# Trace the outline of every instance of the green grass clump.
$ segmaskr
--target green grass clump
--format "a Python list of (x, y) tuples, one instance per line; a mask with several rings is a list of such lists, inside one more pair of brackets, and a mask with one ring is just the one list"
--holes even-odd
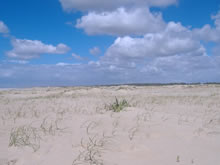
[(14, 128), (11, 130), (10, 137), (9, 147), (14, 146), (16, 147), (27, 146), (31, 147), (34, 151), (35, 153), (40, 147), (40, 142), (41, 136), (40, 138), (39, 133), (36, 128), (29, 126), (19, 126), (21, 127)]
[(118, 100), (116, 96), (115, 101), (114, 103), (110, 105), (110, 110), (113, 110), (114, 112), (118, 112), (122, 111), (125, 107), (129, 107), (129, 106), (128, 102), (124, 99), (121, 101)]

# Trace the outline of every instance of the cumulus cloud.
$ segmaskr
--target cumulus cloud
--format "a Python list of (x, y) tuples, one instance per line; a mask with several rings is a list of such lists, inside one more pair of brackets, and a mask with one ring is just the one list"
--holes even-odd
[(108, 64), (101, 62), (89, 62), (89, 64), (78, 64), (60, 63), (52, 65), (32, 65), (28, 64), (24, 65), (14, 64), (0, 64), (0, 87), (20, 87), (43, 86), (58, 86), (71, 85), (69, 86), (78, 85), (93, 85), (123, 83), (151, 83), (188, 82), (220, 82), (220, 58), (208, 56), (170, 56), (168, 57), (160, 57), (152, 59), (148, 61), (143, 61), (143, 64), (131, 67), (124, 67), (120, 65)]
[(177, 0), (91, 0), (60, 0), (62, 6), (64, 10), (69, 11), (73, 10), (86, 11), (107, 11), (114, 10), (121, 7), (131, 8), (132, 7), (153, 6), (162, 7), (174, 4), (178, 3), (177, 2)]
[(143, 73), (148, 74), (153, 72), (153, 73), (158, 76), (155, 77), (162, 78), (163, 76), (163, 80), (159, 80), (160, 83), (160, 81), (171, 82), (215, 82), (219, 81), (219, 78), (215, 77), (215, 76), (219, 75), (218, 71), (220, 68), (217, 63), (215, 58), (208, 56), (172, 56), (168, 57), (160, 57), (153, 60), (147, 65), (142, 68)]
[(216, 26), (212, 27), (208, 24), (204, 25), (202, 28), (198, 28), (193, 30), (194, 34), (197, 38), (201, 40), (208, 41), (216, 42), (220, 43), (220, 10), (216, 15), (212, 15), (211, 17), (214, 22), (215, 25)]
[(98, 47), (95, 47), (89, 50), (90, 54), (97, 56), (98, 55), (102, 52), (101, 51)]
[(3, 21), (0, 21), (0, 33), (7, 34), (5, 33), (9, 33), (9, 29), (8, 28), (4, 23)]
[[(34, 65), (28, 64), (22, 65), (22, 61), (16, 61), (0, 64), (0, 87), (6, 86), (13, 87), (24, 86), (73, 85), (92, 85), (122, 83), (148, 83), (189, 82), (195, 82), (220, 81), (220, 57), (219, 52), (220, 48), (219, 44), (220, 40), (220, 12), (212, 17), (215, 24), (213, 28), (211, 25), (206, 25), (200, 29), (190, 29), (185, 27), (180, 23), (170, 22), (166, 23), (163, 19), (161, 13), (152, 13), (149, 8), (153, 6), (162, 7), (175, 4), (177, 0), (85, 0), (60, 0), (64, 10), (69, 11), (82, 11), (83, 16), (77, 21), (76, 27), (84, 30), (89, 35), (105, 34), (110, 35), (119, 36), (101, 57), (96, 61), (89, 61), (88, 64), (76, 64), (60, 62), (52, 65)], [(25, 60), (38, 57), (42, 54), (65, 54), (70, 48), (63, 44), (53, 45), (49, 45), (36, 40), (29, 40), (13, 39), (12, 42), (13, 49), (7, 53), (8, 56)], [(213, 56), (206, 55), (206, 50), (200, 40), (216, 42), (216, 46), (213, 50)], [(100, 50), (97, 46), (89, 50), (90, 54), (95, 55), (100, 54)], [(72, 58), (79, 60), (85, 59), (78, 55), (72, 52)]]
[(165, 24), (160, 13), (156, 13), (152, 14), (149, 10), (148, 8), (142, 8), (130, 9), (130, 10), (123, 8), (118, 8), (117, 10), (110, 12), (100, 12), (102, 13), (94, 12), (90, 12), (77, 21), (76, 27), (79, 28), (84, 29), (87, 34), (92, 35), (100, 34), (117, 35), (142, 35), (147, 33), (156, 32), (162, 30), (165, 26)]
[(149, 33), (140, 38), (133, 38), (129, 36), (117, 38), (111, 47), (107, 51), (105, 55), (106, 57), (115, 58), (134, 58), (155, 57), (159, 57), (179, 55), (193, 55), (191, 56), (200, 55), (205, 55), (206, 51), (204, 47), (200, 44), (200, 41), (194, 39), (192, 34), (190, 30), (184, 27), (179, 23), (169, 22), (165, 30), (161, 32), (155, 33)]
[(69, 47), (64, 44), (61, 43), (56, 46), (50, 45), (45, 44), (40, 41), (36, 40), (18, 39), (12, 39), (11, 42), (13, 49), (10, 51), (6, 52), (6, 54), (8, 57), (22, 59), (26, 59), (26, 60), (30, 59), (37, 58), (42, 54), (63, 54), (67, 53), (70, 49)]
[(217, 44), (213, 49), (212, 53), (214, 54), (212, 55), (219, 56), (220, 58), (220, 44)]

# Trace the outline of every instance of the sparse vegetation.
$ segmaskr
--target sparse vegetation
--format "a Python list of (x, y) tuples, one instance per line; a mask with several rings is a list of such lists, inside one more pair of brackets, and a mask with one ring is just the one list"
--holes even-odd
[(33, 127), (29, 126), (19, 126), (21, 127), (14, 128), (11, 130), (10, 137), (9, 147), (14, 146), (16, 147), (27, 146), (31, 147), (34, 151), (35, 153), (40, 147), (40, 140), (41, 138), (37, 129)]
[(94, 128), (97, 124), (96, 122), (88, 122), (86, 121), (83, 125), (86, 131), (86, 137), (81, 139), (80, 148), (81, 148), (80, 151), (79, 155), (76, 157), (72, 164), (73, 165), (81, 164), (98, 165), (102, 165), (104, 164), (102, 158), (101, 160), (103, 149), (104, 151), (104, 145), (107, 143), (107, 139), (110, 137), (105, 136), (104, 131), (101, 137), (98, 133), (92, 134), (89, 130)]
[(58, 125), (59, 120), (62, 120), (60, 119), (55, 119), (57, 120), (50, 119), (47, 117), (45, 118), (44, 118), (42, 123), (41, 123), (40, 127), (44, 134), (45, 135), (53, 135), (53, 137), (56, 133), (57, 132), (62, 132), (66, 129), (64, 128), (60, 128)]
[[(3, 164), (11, 165), (22, 164), (57, 164), (91, 165), (118, 164), (119, 159), (121, 164), (125, 164), (135, 162), (137, 158), (139, 164), (152, 164), (145, 153), (151, 150), (153, 154), (159, 158), (160, 147), (156, 148), (164, 142), (172, 144), (175, 139), (179, 148), (174, 148), (170, 154), (172, 157), (163, 163), (168, 164), (202, 164), (207, 153), (212, 159), (217, 159), (219, 147), (215, 147), (215, 151), (209, 143), (210, 138), (217, 146), (220, 133), (220, 105), (219, 101), (220, 95), (220, 91), (219, 87), (194, 87), (189, 88), (185, 86), (173, 87), (160, 86), (156, 87), (137, 87), (118, 86), (114, 87), (85, 88), (83, 87), (67, 88), (48, 88), (30, 89), (21, 90), (19, 95), (14, 96), (14, 91), (8, 91), (0, 92), (0, 128), (0, 139), (2, 151), (7, 154), (0, 154), (0, 165), (2, 158), (5, 160)], [(198, 141), (198, 149), (204, 151), (204, 155), (199, 155), (193, 150), (195, 157), (184, 156), (185, 154), (181, 147), (188, 143), (191, 139)], [(9, 155), (6, 151), (9, 145)]]
[(80, 164), (84, 164), (87, 163), (91, 165), (103, 165), (103, 160), (101, 159), (101, 155), (105, 142), (105, 137), (99, 138), (96, 135), (92, 137), (88, 137), (88, 141), (84, 142), (83, 138), (81, 141), (81, 148), (83, 149), (77, 157), (73, 162), (72, 165)]
[(119, 112), (123, 110), (125, 108), (130, 106), (127, 101), (127, 100), (124, 99), (121, 101), (118, 100), (116, 96), (115, 101), (112, 105), (111, 103), (109, 107), (108, 105), (109, 110), (113, 110), (115, 112)]
[(18, 127), (16, 127), (11, 130), (9, 143), (9, 147), (13, 147), (11, 146), (18, 147), (22, 147), (26, 146), (31, 147), (34, 151), (35, 153), (40, 147), (40, 141), (42, 140), (42, 136), (48, 135), (52, 135), (53, 136), (58, 132), (64, 132), (65, 128), (60, 128), (58, 125), (58, 119), (54, 120), (48, 118), (44, 118), (43, 122), (41, 123), (40, 127), (34, 127), (30, 125), (26, 125)]
[(180, 160), (180, 156), (178, 155), (176, 159), (176, 163), (177, 161), (179, 164)]

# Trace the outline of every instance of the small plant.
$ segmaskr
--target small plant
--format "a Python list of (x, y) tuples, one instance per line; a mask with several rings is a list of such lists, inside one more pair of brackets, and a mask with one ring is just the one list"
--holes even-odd
[(114, 103), (110, 105), (109, 109), (115, 111), (113, 112), (118, 112), (122, 111), (125, 107), (129, 107), (129, 106), (128, 102), (124, 99), (121, 101), (118, 100), (116, 96), (115, 101)]
[(10, 137), (9, 147), (13, 146), (18, 147), (23, 146), (27, 146), (31, 147), (34, 151), (35, 153), (40, 147), (40, 142), (41, 136), (40, 138), (39, 133), (36, 128), (29, 126), (19, 126), (21, 127), (14, 128), (11, 130)]
[(98, 137), (94, 136), (95, 137), (89, 137), (88, 141), (86, 142), (83, 141), (83, 139), (81, 139), (81, 145), (82, 149), (83, 149), (74, 161), (73, 161), (72, 165), (81, 164), (99, 165), (103, 165), (103, 160), (101, 158), (102, 151), (105, 143), (105, 137), (104, 137), (100, 139)]
[[(89, 130), (94, 128), (95, 127), (97, 123), (93, 121), (88, 123), (87, 120), (82, 126), (85, 128), (87, 136), (86, 138), (81, 138), (80, 148), (82, 148), (78, 151), (80, 152), (76, 158), (74, 160), (72, 164), (73, 165), (85, 164), (92, 165), (104, 165), (104, 163), (102, 159), (102, 154), (105, 149), (104, 148), (105, 146), (108, 142), (108, 138), (112, 138), (104, 135), (106, 134), (103, 131), (102, 135), (96, 134), (92, 135), (92, 134)], [(84, 127), (85, 126), (87, 127)]]
[(53, 136), (58, 132), (62, 132), (67, 128), (60, 128), (58, 125), (59, 119), (54, 120), (47, 117), (45, 118), (44, 119), (40, 126), (40, 129), (43, 131), (44, 135), (53, 135)]
[(177, 162), (179, 163), (180, 161), (180, 156), (178, 154), (176, 161)]

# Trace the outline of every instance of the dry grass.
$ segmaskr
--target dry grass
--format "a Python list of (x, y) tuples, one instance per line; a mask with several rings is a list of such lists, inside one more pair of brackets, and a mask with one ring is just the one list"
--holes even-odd
[[(148, 155), (141, 157), (141, 153), (145, 153), (149, 152), (156, 157), (162, 158), (156, 154), (160, 145), (173, 144), (172, 137), (179, 148), (172, 146), (169, 152), (176, 151), (170, 156), (173, 161), (166, 164), (204, 164), (205, 157), (200, 155), (187, 144), (196, 138), (197, 147), (210, 157), (219, 160), (212, 150), (219, 151), (217, 147), (213, 147), (210, 140), (218, 147), (218, 138), (220, 134), (220, 87), (189, 87), (124, 87), (76, 88), (50, 88), (46, 89), (42, 88), (36, 89), (33, 93), (32, 89), (22, 90), (18, 92), (8, 91), (0, 92), (1, 97), (0, 102), (0, 125), (9, 131), (10, 137), (6, 143), (10, 148), (10, 152), (14, 152), (16, 156), (8, 158), (8, 164), (12, 165), (21, 164), (21, 160), (26, 163), (40, 164), (40, 161), (48, 161), (53, 152), (58, 155), (66, 152), (70, 153), (69, 160), (69, 164), (75, 165), (79, 164), (88, 165), (118, 164), (117, 160), (123, 157), (122, 164), (127, 164), (125, 159), (130, 160), (135, 159), (135, 154), (138, 154), (138, 162), (139, 158), (148, 163)], [(36, 162), (27, 158), (27, 156), (30, 151), (36, 159), (42, 159)], [(191, 149), (186, 154), (183, 149), (185, 146)], [(0, 136), (4, 136), (7, 132), (3, 132)], [(180, 137), (182, 139), (181, 144), (178, 142)], [(188, 158), (189, 153), (194, 155)], [(41, 154), (41, 158), (37, 157)]]
[(26, 146), (31, 147), (34, 151), (35, 153), (40, 147), (40, 143), (41, 137), (39, 132), (36, 128), (29, 126), (19, 126), (21, 127), (14, 128), (11, 130), (9, 143), (9, 147), (13, 146), (16, 147), (22, 147)]

